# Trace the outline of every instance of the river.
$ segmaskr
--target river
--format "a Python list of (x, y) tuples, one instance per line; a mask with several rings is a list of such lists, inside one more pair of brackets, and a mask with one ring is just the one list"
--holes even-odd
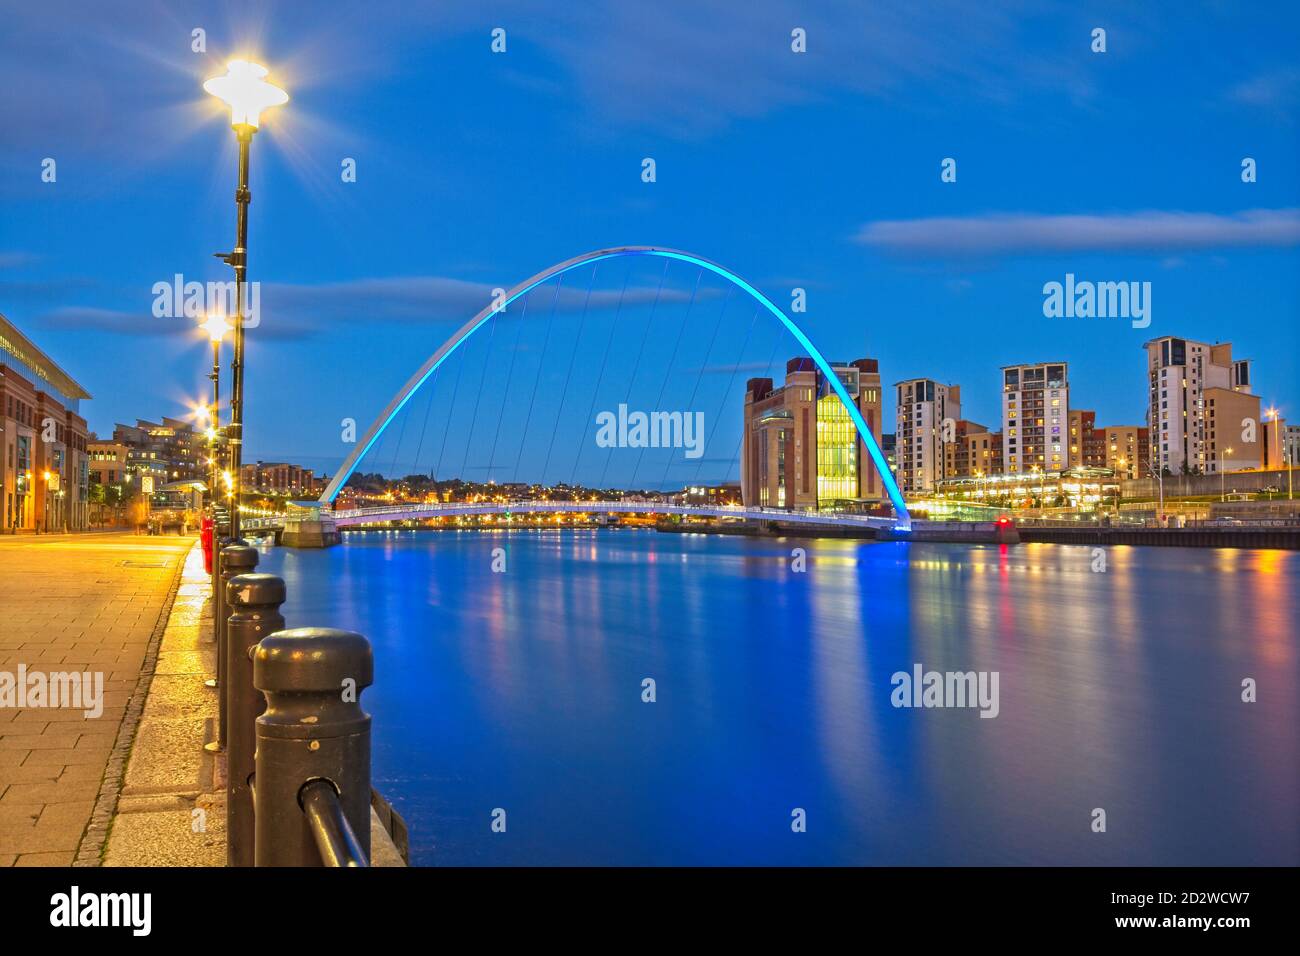
[[(529, 531), (359, 532), (328, 551), (266, 549), (259, 568), (286, 578), (288, 624), (344, 627), (363, 632), (374, 646), (376, 679), (361, 701), (374, 718), (374, 781), (411, 827), (412, 863), (431, 865), (528, 864), (838, 864), (1300, 864), (1300, 666), (1300, 555), (1294, 552), (1040, 545), (987, 546), (661, 534), (648, 529)], [(895, 707), (895, 673), (922, 671), (997, 673), (996, 717), (975, 707)], [(1246, 680), (1255, 681), (1255, 702), (1242, 701)]]

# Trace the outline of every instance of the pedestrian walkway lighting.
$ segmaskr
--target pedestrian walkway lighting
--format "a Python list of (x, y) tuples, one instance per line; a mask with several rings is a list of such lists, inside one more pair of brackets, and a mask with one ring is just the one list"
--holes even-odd
[(286, 103), (289, 98), (286, 92), (267, 80), (268, 71), (266, 67), (241, 59), (233, 59), (227, 63), (226, 75), (210, 78), (204, 84), (205, 91), (223, 101), (231, 110), (233, 128), (247, 127), (256, 130), (260, 124), (260, 114), (266, 109)]
[[(249, 188), (249, 156), (252, 137), (259, 127), (263, 110), (288, 102), (287, 93), (267, 80), (268, 70), (259, 64), (241, 59), (228, 61), (226, 74), (206, 80), (204, 89), (227, 105), (231, 112), (231, 123), (238, 141), (236, 244), (229, 253), (217, 253), (235, 272), (235, 309), (233, 317), (233, 346), (231, 396), (229, 424), (225, 436), (229, 450), (229, 467), (234, 476), (229, 495), (239, 501), (243, 438), (244, 348), (243, 291), (247, 266), (247, 216), (251, 195)], [(231, 511), (230, 536), (239, 539), (239, 511)]]

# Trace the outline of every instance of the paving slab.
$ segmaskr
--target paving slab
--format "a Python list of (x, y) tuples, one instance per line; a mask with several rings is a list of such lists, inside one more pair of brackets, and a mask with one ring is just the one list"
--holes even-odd
[(116, 801), (117, 781), (112, 774), (115, 751), (124, 758), (130, 740), (132, 703), (140, 707), (152, 665), (148, 649), (161, 636), (185, 556), (196, 544), (193, 537), (142, 536), (125, 533), (80, 534), (0, 537), (0, 672), (72, 675), (103, 681), (102, 712), (88, 717), (84, 699), (46, 702), (63, 706), (31, 706), (26, 700), (0, 704), (0, 865), (71, 865), (97, 810)]

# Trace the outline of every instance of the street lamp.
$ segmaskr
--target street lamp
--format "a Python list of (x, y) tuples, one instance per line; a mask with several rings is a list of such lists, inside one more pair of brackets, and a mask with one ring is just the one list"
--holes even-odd
[(1226, 490), (1225, 486), (1227, 466), (1227, 461), (1233, 452), (1231, 447), (1224, 449), (1223, 458), (1220, 469), (1221, 481), (1221, 502), (1226, 502)]
[[(234, 269), (236, 278), (230, 417), (228, 432), (230, 470), (234, 477), (232, 496), (237, 506), (239, 498), (238, 482), (242, 457), (244, 353), (243, 294), (247, 263), (247, 214), (252, 195), (248, 187), (249, 154), (252, 137), (260, 125), (260, 115), (265, 110), (288, 102), (288, 94), (267, 80), (268, 70), (261, 65), (240, 59), (228, 61), (226, 75), (211, 78), (204, 83), (204, 90), (226, 103), (231, 111), (231, 123), (236, 135), (239, 149), (237, 186), (235, 198), (237, 208), (236, 245), (230, 253), (216, 254)], [(236, 507), (231, 509), (230, 532), (232, 539), (239, 540), (239, 515)]]
[(210, 448), (210, 486), (209, 502), (215, 521), (216, 494), (218, 467), (217, 443), (220, 423), (219, 412), (220, 345), (225, 334), (230, 328), (223, 315), (216, 313), (207, 318), (200, 326), (206, 331), (211, 342), (213, 363), (209, 377), (212, 383), (212, 397), (210, 409), (208, 413), (209, 426), (206, 432)]

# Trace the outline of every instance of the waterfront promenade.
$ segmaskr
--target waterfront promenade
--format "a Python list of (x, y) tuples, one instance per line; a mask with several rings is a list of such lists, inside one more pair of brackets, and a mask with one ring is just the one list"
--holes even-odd
[(121, 533), (0, 537), (0, 672), (16, 676), (23, 665), (27, 672), (100, 673), (103, 679), (102, 712), (90, 717), (81, 709), (0, 706), (0, 866), (97, 864), (120, 785), (134, 729), (185, 555), (194, 543), (193, 537), (143, 536)]

